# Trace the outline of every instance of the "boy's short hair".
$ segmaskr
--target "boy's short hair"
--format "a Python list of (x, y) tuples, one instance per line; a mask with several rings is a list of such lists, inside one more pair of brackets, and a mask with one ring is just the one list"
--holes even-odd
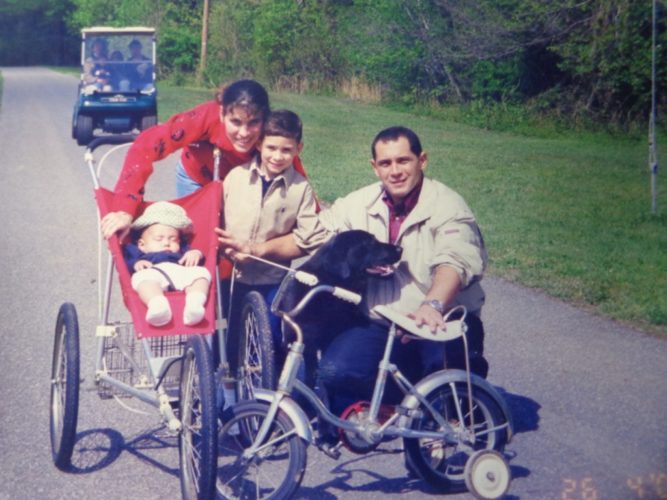
[(295, 140), (297, 144), (300, 144), (302, 139), (302, 122), (297, 114), (288, 110), (277, 110), (270, 112), (265, 123), (263, 136), (279, 136)]
[(373, 160), (376, 160), (376, 145), (379, 141), (384, 142), (396, 141), (401, 137), (405, 137), (409, 143), (411, 152), (416, 156), (419, 156), (422, 152), (422, 146), (419, 138), (413, 130), (403, 126), (392, 126), (394, 127), (389, 127), (379, 132), (373, 141), (371, 147), (371, 151)]

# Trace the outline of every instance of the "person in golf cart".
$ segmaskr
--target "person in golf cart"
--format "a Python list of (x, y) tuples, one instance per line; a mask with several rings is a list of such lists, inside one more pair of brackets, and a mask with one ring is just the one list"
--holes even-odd
[(142, 53), (142, 43), (137, 39), (133, 39), (128, 46), (130, 54), (125, 65), (125, 74), (128, 79), (131, 88), (142, 89), (148, 85), (152, 85), (152, 73), (153, 69), (149, 58)]
[(106, 66), (109, 58), (108, 53), (108, 44), (105, 38), (98, 37), (92, 42), (90, 55), (85, 60), (83, 69), (84, 75), (83, 80), (87, 87), (92, 87), (96, 90), (101, 91), (111, 91), (111, 74)]

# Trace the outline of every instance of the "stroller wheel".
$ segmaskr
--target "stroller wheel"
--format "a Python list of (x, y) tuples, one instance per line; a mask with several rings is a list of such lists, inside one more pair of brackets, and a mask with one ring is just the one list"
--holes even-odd
[(67, 470), (71, 465), (71, 459), (76, 438), (76, 429), (78, 417), (80, 372), (79, 331), (77, 314), (74, 305), (70, 303), (64, 303), (60, 308), (57, 318), (55, 333), (51, 375), (50, 418), (50, 435), (53, 461), (60, 470)]
[(182, 360), (180, 386), (180, 417), (182, 426), (179, 439), (180, 477), (182, 498), (186, 499), (213, 498), (215, 487), (215, 477), (217, 454), (216, 411), (214, 382), (211, 355), (205, 340), (199, 335), (191, 335), (187, 342)]
[(244, 297), (238, 331), (234, 334), (238, 343), (236, 351), (237, 359), (237, 392), (239, 401), (253, 398), (253, 388), (260, 388), (274, 390), (277, 383), (276, 376), (275, 357), (268, 308), (264, 299), (257, 291), (251, 291)]

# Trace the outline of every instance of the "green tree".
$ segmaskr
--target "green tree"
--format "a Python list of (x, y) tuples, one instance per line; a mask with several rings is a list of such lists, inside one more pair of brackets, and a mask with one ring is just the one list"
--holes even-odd
[[(559, 67), (568, 75), (561, 85), (570, 89), (568, 100), (574, 114), (584, 113), (598, 115), (602, 118), (623, 122), (647, 115), (650, 108), (652, 12), (650, 0), (599, 0), (595, 2), (573, 3), (567, 14), (565, 24), (572, 27), (550, 45), (550, 49), (561, 57)], [(665, 65), (667, 53), (666, 17), (660, 16), (658, 25), (657, 78), (660, 87), (664, 88), (667, 83), (667, 69)], [(658, 7), (665, 9), (661, 1)]]
[(74, 8), (73, 4), (69, 1), (45, 0), (6, 0), (0, 4), (0, 65), (71, 64), (76, 60), (78, 48), (75, 44), (73, 35), (69, 32), (64, 20)]

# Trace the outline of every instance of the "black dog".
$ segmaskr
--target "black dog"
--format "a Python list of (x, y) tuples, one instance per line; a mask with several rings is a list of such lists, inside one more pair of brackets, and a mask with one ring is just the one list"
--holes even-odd
[[(312, 257), (298, 268), (318, 277), (319, 283), (343, 288), (364, 295), (369, 276), (381, 277), (390, 275), (393, 270), (392, 266), (400, 260), (401, 248), (395, 245), (380, 242), (370, 233), (360, 230), (351, 230), (337, 234), (317, 251)], [(337, 333), (344, 331), (351, 325), (363, 320), (363, 315), (358, 306), (328, 294), (319, 294), (295, 319), (303, 330), (306, 347), (306, 365), (311, 372), (317, 351), (325, 349)], [(290, 311), (311, 288), (288, 276), (283, 286), (283, 294), (278, 305), (281, 311)], [(284, 324), (284, 338), (286, 345), (293, 340), (293, 332)]]

